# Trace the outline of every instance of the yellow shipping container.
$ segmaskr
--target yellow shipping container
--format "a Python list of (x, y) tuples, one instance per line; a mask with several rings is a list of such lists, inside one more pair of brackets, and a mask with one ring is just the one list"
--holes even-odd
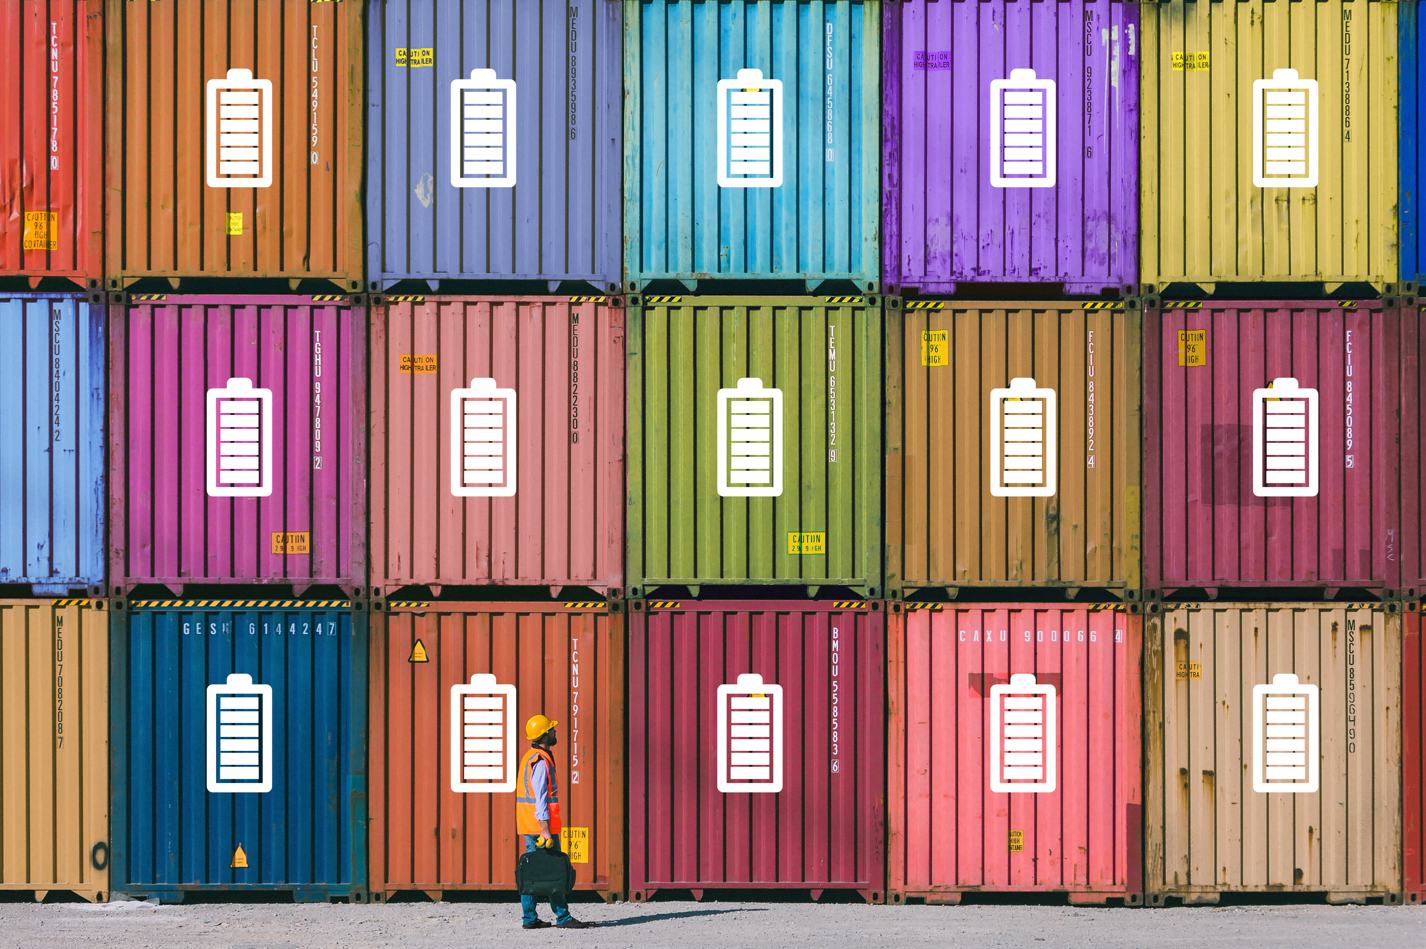
[[(1398, 182), (1398, 3), (1341, 1), (1216, 3), (1167, 0), (1142, 6), (1142, 280), (1161, 292), (1166, 283), (1181, 281), (1212, 285), (1222, 282), (1325, 282), (1328, 294), (1343, 282), (1370, 282), (1380, 290), (1399, 279)], [(1294, 186), (1258, 186), (1288, 180), (1302, 182)], [(1261, 137), (1261, 157), (1255, 158), (1255, 134)]]

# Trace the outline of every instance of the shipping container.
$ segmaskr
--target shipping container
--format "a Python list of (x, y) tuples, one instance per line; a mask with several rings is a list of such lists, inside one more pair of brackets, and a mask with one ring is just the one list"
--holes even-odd
[(803, 280), (810, 294), (825, 280), (853, 281), (858, 291), (878, 292), (880, 263), (881, 0), (805, 0), (795, 3), (624, 0), (624, 276), (629, 292), (642, 290), (649, 281), (675, 279), (692, 291), (700, 281), (750, 279)]
[(1408, 905), (1417, 905), (1426, 899), (1426, 755), (1423, 751), (1423, 738), (1426, 734), (1426, 651), (1421, 648), (1421, 603), (1404, 603), (1402, 618), (1403, 634), (1403, 693), (1404, 708), (1402, 741), (1403, 825), (1404, 898)]
[(0, 600), (0, 890), (32, 891), (39, 902), (52, 890), (68, 891), (90, 901), (105, 902), (109, 888), (109, 623), (105, 600)]
[(186, 583), (288, 584), (297, 596), (310, 585), (338, 585), (351, 596), (364, 596), (367, 571), (366, 307), (361, 296), (182, 296), (114, 294), (111, 308), (109, 481), (113, 530), (108, 557), (112, 596), (130, 595), (135, 584), (163, 584), (180, 597)]
[[(579, 585), (618, 598), (622, 591), (625, 341), (623, 297), (392, 297), (374, 296), (371, 310), (373, 495), (371, 529), (373, 595), (389, 595), (406, 584), (426, 585), (438, 597), (443, 585), (549, 585), (557, 597), (562, 586)], [(476, 445), (473, 408), (485, 407), (482, 433), (495, 442)]]
[[(371, 895), (377, 903), (402, 890), (422, 890), (437, 900), (452, 890), (515, 890), (515, 863), (525, 844), (514, 826), (519, 763), (528, 747), (523, 726), (532, 715), (543, 714), (558, 724), (555, 758), (565, 849), (574, 867), (577, 890), (593, 890), (609, 902), (624, 899), (624, 776), (625, 628), (621, 602), (388, 602), (375, 614), (371, 658)], [(494, 708), (497, 729), (492, 756), (494, 772), (478, 778), (461, 758), (468, 741), (462, 711), (466, 707)]]
[(367, 614), (363, 601), (223, 600), (113, 600), (111, 623), (113, 892), (174, 903), (205, 892), (287, 891), (295, 901), (367, 900)]
[(1426, 527), (1426, 507), (1422, 500), (1426, 495), (1426, 472), (1422, 472), (1422, 459), (1426, 454), (1426, 414), (1422, 411), (1426, 400), (1426, 379), (1422, 378), (1421, 368), (1426, 358), (1426, 332), (1422, 326), (1419, 299), (1402, 298), (1399, 399), (1394, 405), (1399, 406), (1401, 459), (1396, 474), (1400, 482), (1400, 529), (1390, 540), (1396, 541), (1388, 550), (1388, 563), (1399, 549), (1402, 576), (1398, 593), (1402, 597), (1413, 600), (1426, 594), (1426, 539), (1422, 535)]
[[(927, 587), (1003, 587), (1042, 586), (1072, 591), (1085, 587), (1107, 590), (1122, 598), (1137, 598), (1139, 582), (1139, 394), (1141, 311), (1112, 303), (902, 301), (889, 297), (886, 400), (887, 586), (894, 596)], [(1038, 404), (1035, 450), (1012, 443), (1009, 411), (1026, 398)]]
[(880, 297), (635, 297), (630, 297), (628, 416), (628, 584), (635, 599), (663, 585), (689, 586), (694, 597), (702, 584), (802, 585), (851, 587), (873, 599), (881, 592), (881, 403), (882, 309)]
[[(1369, 589), (1379, 596), (1394, 596), (1401, 586), (1403, 530), (1398, 499), (1404, 327), (1401, 308), (1388, 301), (1164, 303), (1146, 310), (1144, 338), (1145, 519), (1143, 568), (1145, 590), (1206, 589), (1212, 599), (1220, 587), (1311, 587)], [(1281, 408), (1290, 415), (1297, 432), (1280, 432)]]
[(1223, 893), (1321, 893), (1330, 902), (1401, 902), (1402, 629), (1399, 605), (1287, 603), (1176, 603), (1150, 606), (1145, 643), (1146, 903), (1162, 906), (1169, 897), (1188, 903), (1217, 903)]
[[(1142, 280), (1160, 291), (1173, 282), (1199, 283), (1211, 292), (1217, 284), (1324, 283), (1327, 295), (1342, 283), (1369, 283), (1380, 292), (1399, 279), (1398, 189), (1398, 7), (1411, 4), (1322, 0), (1313, 3), (1277, 2), (1199, 3), (1171, 0), (1142, 7)], [(1298, 141), (1275, 142), (1278, 133), (1300, 136)], [(1279, 120), (1298, 127), (1272, 127)]]
[(1140, 16), (1138, 2), (1072, 0), (1055, 4), (1000, 1), (970, 3), (905, 0), (884, 4), (883, 211), (886, 229), (883, 250), (885, 292), (955, 293), (960, 283), (1051, 283), (1060, 293), (1135, 293), (1138, 276), (1139, 60), (1136, 32)]
[[(617, 294), (620, 278), (620, 177), (622, 170), (622, 6), (608, 0), (533, 3), (523, 0), (368, 0), (368, 125), (372, 132), (367, 182), (369, 288), (375, 292), (401, 279), (448, 280), (489, 279), (547, 279), (552, 293), (561, 280), (581, 280)], [(476, 119), (463, 103), (488, 100), (496, 111)], [(458, 143), (485, 149), (479, 162)]]
[(65, 277), (87, 289), (99, 289), (103, 274), (102, 203), (104, 24), (102, 0), (5, 0), (0, 3), (0, 49), (4, 52), (0, 73), (0, 155), (0, 276), (27, 275), (33, 288), (44, 277)]
[[(1420, 56), (1419, 8), (1415, 2), (1398, 3), (1399, 31), (1399, 60), (1401, 65), (1399, 154), (1401, 163), (1400, 192), (1401, 224), (1401, 281), (1418, 282), (1426, 280), (1426, 249), (1422, 248), (1420, 218), (1421, 211), (1420, 186), (1426, 175), (1426, 166), (1420, 150), (1421, 124), (1419, 113), (1422, 93), (1426, 90), (1426, 61)], [(1403, 287), (1401, 292), (1416, 292), (1416, 288)]]
[(10, 408), (0, 417), (0, 443), (8, 447), (0, 458), (0, 584), (28, 584), (32, 594), (63, 596), (76, 587), (93, 596), (104, 596), (105, 545), (105, 307), (102, 292), (78, 294), (42, 293), (0, 293), (0, 401)]
[(967, 892), (1066, 892), (1071, 903), (1105, 903), (1109, 897), (1142, 906), (1142, 766), (1140, 757), (1142, 617), (1121, 606), (1062, 608), (1041, 605), (989, 604), (958, 608), (929, 603), (894, 603), (889, 616), (888, 673), (888, 902), (899, 904), (916, 897), (931, 903), (958, 903)]
[(142, 277), (166, 277), (176, 290), (183, 277), (276, 278), (326, 278), (344, 290), (360, 290), (363, 270), (362, 180), (363, 176), (364, 3), (249, 0), (238, 4), (107, 0), (106, 207), (106, 270), (109, 289), (123, 290)]
[(885, 615), (881, 601), (634, 601), (629, 618), (629, 885), (632, 901), (650, 900), (659, 889), (689, 889), (698, 900), (706, 890), (810, 889), (814, 901), (826, 890), (854, 890), (870, 903), (885, 901)]

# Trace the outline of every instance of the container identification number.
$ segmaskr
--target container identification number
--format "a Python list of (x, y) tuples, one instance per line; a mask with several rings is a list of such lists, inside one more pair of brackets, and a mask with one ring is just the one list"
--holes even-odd
[(839, 626), (833, 625), (831, 632), (831, 650), (830, 654), (831, 672), (831, 762), (830, 769), (832, 773), (840, 773), (839, 750), (839, 682), (840, 660), (840, 643)]
[(572, 637), (571, 641), (570, 678), (572, 692), (570, 738), (571, 743), (570, 754), (571, 784), (576, 785), (580, 783), (579, 722), (580, 657), (579, 652), (580, 639)]
[[(1050, 629), (1048, 642), (1084, 642), (1087, 634), (1089, 642), (1098, 642), (1098, 630), (1083, 631), (1063, 630)], [(959, 642), (1007, 642), (1007, 630), (999, 630), (997, 639), (995, 630), (984, 630), (984, 638), (980, 629), (971, 629), (971, 637), (967, 639), (967, 630), (961, 628), (959, 635)], [(1042, 630), (1035, 631), (1025, 630), (1023, 634), (1023, 642), (1046, 642), (1046, 631)], [(1114, 642), (1123, 643), (1123, 630), (1115, 630)]]
[(1346, 381), (1345, 386), (1345, 468), (1354, 468), (1354, 397), (1352, 330), (1347, 330), (1345, 334), (1345, 347), (1346, 351), (1345, 366)]
[[(270, 635), (275, 630), (277, 635), (298, 635), (337, 636), (337, 625), (335, 621), (327, 621), (324, 633), (323, 622), (319, 620), (314, 624), (309, 620), (284, 622), (280, 620), (274, 624), (265, 618), (261, 623), (263, 635)], [(196, 621), (186, 620), (182, 624), (184, 636), (220, 635), (228, 636), (231, 632), (230, 623), (226, 620), (205, 622), (201, 620)], [(248, 621), (247, 635), (257, 635), (257, 623), (254, 621)]]
[(1352, 11), (1348, 9), (1343, 9), (1343, 44), (1342, 48), (1343, 64), (1342, 99), (1342, 117), (1344, 141), (1351, 142), (1350, 93), (1351, 55), (1351, 29)]
[(52, 350), (51, 357), (52, 377), (51, 386), (52, 390), (51, 415), (54, 442), (61, 442), (61, 402), (62, 380), (61, 357), (61, 322), (59, 318), (53, 318), (51, 329), (51, 344)]
[(834, 111), (833, 81), (833, 40), (834, 28), (833, 24), (827, 23), (825, 29), (826, 36), (825, 53), (825, 68), (826, 72), (825, 93), (825, 161), (831, 163), (835, 160), (833, 115)]
[(310, 127), (310, 163), (316, 166), (319, 162), (318, 148), (319, 136), (318, 119), (319, 97), (319, 67), (317, 26), (313, 24), (311, 40), (311, 93), (310, 110), (311, 114)]
[(571, 384), (570, 401), (570, 421), (571, 443), (575, 445), (578, 441), (579, 410), (578, 395), (579, 313), (573, 312), (571, 316), (571, 336), (570, 340), (571, 350), (570, 373)]
[(55, 731), (57, 742), (57, 747), (62, 748), (64, 739), (63, 730), (63, 636), (64, 632), (63, 623), (63, 617), (58, 611), (55, 616)]
[(837, 436), (837, 385), (836, 366), (837, 352), (835, 332), (835, 325), (828, 325), (828, 363), (829, 385), (828, 405), (829, 447), (828, 460), (830, 464), (838, 461)]
[(569, 11), (568, 44), (568, 104), (569, 140), (574, 141), (577, 137), (577, 44), (579, 7), (572, 5)]
[(51, 20), (50, 53), (50, 126), (49, 147), (50, 153), (49, 166), (50, 170), (59, 170), (59, 56), (60, 50), (58, 22)]
[(1087, 377), (1086, 407), (1087, 411), (1086, 450), (1086, 467), (1091, 469), (1096, 467), (1095, 445), (1095, 408), (1096, 404), (1094, 352), (1094, 331), (1090, 330), (1087, 334)]
[(1356, 695), (1355, 672), (1356, 640), (1358, 629), (1356, 619), (1348, 618), (1346, 622), (1347, 642), (1347, 722), (1348, 754), (1354, 754), (1356, 750)]
[(313, 403), (314, 407), (313, 418), (313, 448), (314, 470), (321, 470), (322, 466), (321, 394), (322, 354), (320, 338), (320, 330), (314, 330), (313, 359)]

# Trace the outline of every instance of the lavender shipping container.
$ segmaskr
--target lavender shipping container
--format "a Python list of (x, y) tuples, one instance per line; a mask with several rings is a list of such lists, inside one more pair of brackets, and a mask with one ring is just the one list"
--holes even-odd
[[(884, 4), (883, 208), (886, 225), (882, 262), (886, 292), (955, 293), (960, 283), (1054, 283), (1066, 293), (1132, 292), (1138, 266), (1139, 96), (1138, 3), (1077, 0), (1056, 2), (906, 0)], [(1045, 114), (1026, 121), (1014, 112), (1037, 107)], [(1044, 123), (1034, 131), (1011, 126), (1028, 121)]]

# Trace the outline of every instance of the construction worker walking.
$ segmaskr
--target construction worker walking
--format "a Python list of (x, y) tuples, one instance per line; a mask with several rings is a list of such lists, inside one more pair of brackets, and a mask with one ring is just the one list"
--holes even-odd
[[(561, 821), (556, 764), (549, 750), (557, 743), (556, 723), (542, 714), (536, 714), (527, 721), (525, 729), (527, 739), (533, 743), (520, 764), (516, 803), (517, 833), (522, 836), (526, 853), (542, 847), (560, 851)], [(589, 928), (596, 924), (578, 920), (570, 914), (565, 897), (556, 893), (548, 898), (556, 919), (555, 925), (562, 928)], [(538, 918), (536, 896), (522, 894), (523, 929), (548, 928), (551, 924)]]

